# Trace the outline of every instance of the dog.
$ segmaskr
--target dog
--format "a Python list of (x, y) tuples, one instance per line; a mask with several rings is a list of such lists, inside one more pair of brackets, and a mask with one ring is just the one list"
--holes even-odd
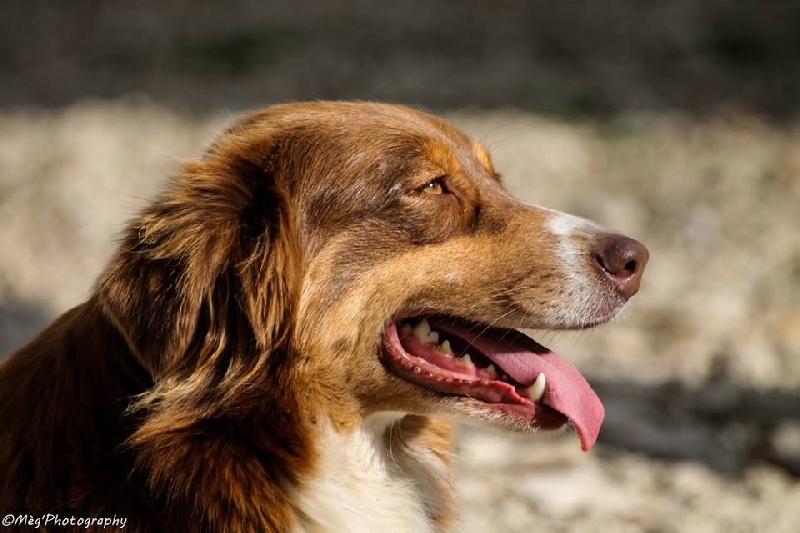
[(249, 115), (229, 127), (199, 159), (186, 163), (171, 184), (127, 226), (118, 248), (87, 301), (64, 314), (1, 367), (0, 376), (0, 509), (33, 516), (83, 517), (88, 530), (103, 528), (90, 518), (125, 517), (127, 527), (136, 531), (414, 531), (445, 531), (454, 524), (455, 506), (450, 424), (463, 422), (503, 431), (534, 433), (574, 425), (585, 451), (595, 443), (604, 414), (601, 402), (575, 367), (516, 329), (586, 329), (614, 318), (638, 290), (649, 252), (642, 244), (577, 217), (521, 202), (507, 193), (486, 149), (443, 119), (401, 106), (372, 103), (318, 102), (279, 105)]

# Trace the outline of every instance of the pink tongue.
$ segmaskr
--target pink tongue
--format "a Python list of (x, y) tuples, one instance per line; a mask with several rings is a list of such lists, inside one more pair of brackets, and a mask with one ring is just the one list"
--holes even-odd
[(604, 408), (600, 400), (580, 372), (568, 362), (521, 333), (512, 330), (492, 329), (473, 332), (467, 329), (455, 328), (447, 324), (437, 324), (435, 328), (456, 334), (480, 351), (519, 384), (529, 387), (540, 373), (545, 373), (546, 385), (543, 402), (568, 418), (576, 429), (581, 440), (582, 449), (587, 452), (595, 443), (604, 418)]

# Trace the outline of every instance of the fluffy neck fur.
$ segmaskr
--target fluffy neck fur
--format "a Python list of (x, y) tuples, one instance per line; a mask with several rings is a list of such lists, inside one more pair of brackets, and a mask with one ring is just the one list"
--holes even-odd
[(399, 413), (383, 413), (369, 417), (351, 432), (338, 433), (326, 422), (321, 424), (318, 444), (320, 451), (316, 472), (294, 496), (301, 516), (298, 531), (311, 532), (346, 531), (355, 532), (391, 531), (430, 532), (443, 530), (447, 524), (446, 518), (453, 504), (453, 491), (450, 478), (448, 449), (432, 449), (437, 444), (428, 419)]
[[(317, 414), (288, 411), (287, 397), (304, 395), (288, 377), (289, 393), (258, 409), (245, 412), (204, 413), (200, 404), (184, 400), (157, 401), (138, 411), (125, 411), (130, 398), (153, 387), (151, 379), (93, 299), (63, 316), (0, 369), (0, 462), (12, 466), (0, 482), (0, 502), (4, 507), (46, 512), (58, 509), (129, 517), (130, 527), (143, 531), (196, 526), (197, 530), (219, 530), (234, 526), (243, 530), (282, 531), (443, 531), (454, 501), (449, 471), (449, 426), (423, 417), (394, 414), (374, 415), (353, 426), (334, 428), (335, 416), (324, 408), (337, 405), (323, 395), (315, 397)], [(19, 403), (20, 388), (31, 388), (51, 370), (59, 372), (64, 384), (42, 396), (39, 404)], [(13, 457), (14, 451), (28, 447), (36, 443), (29, 469)], [(59, 415), (65, 409), (78, 409), (87, 416)], [(24, 483), (31, 489), (23, 494), (16, 489)]]

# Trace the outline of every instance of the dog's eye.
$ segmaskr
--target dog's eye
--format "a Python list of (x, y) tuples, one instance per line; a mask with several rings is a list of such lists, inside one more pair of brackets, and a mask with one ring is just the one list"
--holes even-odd
[(436, 195), (440, 195), (445, 193), (444, 187), (442, 183), (442, 178), (437, 178), (424, 184), (421, 188), (422, 192), (429, 194)]

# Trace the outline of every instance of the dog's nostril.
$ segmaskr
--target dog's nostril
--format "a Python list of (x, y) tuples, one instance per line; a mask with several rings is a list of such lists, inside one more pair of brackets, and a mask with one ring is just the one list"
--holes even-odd
[(646, 247), (638, 241), (621, 235), (609, 234), (599, 239), (594, 257), (598, 266), (612, 282), (619, 293), (626, 298), (632, 297), (638, 290), (643, 271), (649, 257), (649, 253)]

